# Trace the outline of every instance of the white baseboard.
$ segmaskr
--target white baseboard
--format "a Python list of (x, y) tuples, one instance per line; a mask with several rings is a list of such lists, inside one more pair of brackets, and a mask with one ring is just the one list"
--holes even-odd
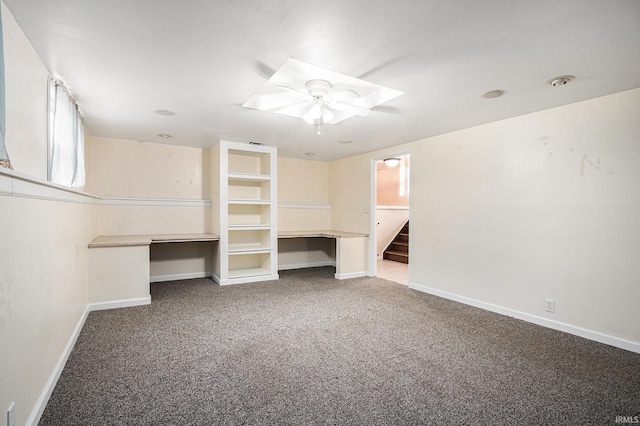
[(288, 270), (308, 268), (317, 267), (331, 266), (335, 267), (337, 262), (329, 260), (330, 261), (309, 262), (305, 263), (291, 264), (286, 265), (278, 264), (278, 270)]
[(518, 319), (538, 325), (564, 332), (591, 340), (637, 353), (640, 353), (640, 343), (627, 340), (608, 335), (569, 324), (522, 312), (451, 293), (432, 288), (422, 285), (413, 283), (409, 283), (409, 288), (479, 308)]
[(212, 278), (212, 272), (196, 272), (194, 273), (188, 273), (176, 274), (164, 275), (150, 276), (150, 283), (161, 282), (179, 280), (193, 279), (200, 278)]
[(87, 306), (81, 315), (51, 374), (26, 423), (28, 425), (37, 426), (60, 376), (75, 344), (90, 311), (89, 306)]
[(251, 276), (235, 278), (229, 278), (225, 280), (220, 280), (219, 277), (217, 281), (214, 277), (214, 279), (218, 284), (222, 286), (240, 284), (259, 282), (266, 281), (279, 280), (279, 274), (269, 274), (267, 275), (263, 275)]
[(340, 280), (345, 279), (356, 278), (368, 276), (368, 271), (358, 271), (360, 272), (355, 272), (339, 274), (337, 273), (335, 274), (335, 278)]
[(102, 302), (90, 303), (87, 308), (91, 311), (95, 311), (118, 308), (139, 306), (143, 305), (147, 305), (151, 303), (151, 296), (145, 296), (145, 297), (130, 299)]

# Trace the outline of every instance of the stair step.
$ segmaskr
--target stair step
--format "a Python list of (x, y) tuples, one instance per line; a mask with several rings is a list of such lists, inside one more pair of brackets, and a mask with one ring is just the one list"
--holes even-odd
[(407, 254), (398, 253), (390, 252), (385, 252), (383, 258), (387, 260), (396, 261), (396, 262), (408, 264), (409, 263), (409, 259)]
[(387, 252), (399, 253), (408, 254), (409, 247), (407, 243), (407, 245), (403, 245), (395, 243), (393, 243), (387, 248)]

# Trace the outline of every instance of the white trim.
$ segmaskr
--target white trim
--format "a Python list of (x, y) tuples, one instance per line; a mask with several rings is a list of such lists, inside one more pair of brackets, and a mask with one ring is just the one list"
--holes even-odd
[(335, 278), (340, 280), (345, 279), (357, 278), (361, 277), (370, 276), (368, 271), (360, 271), (358, 272), (344, 273), (340, 274), (336, 273)]
[(69, 188), (27, 175), (10, 169), (0, 168), (0, 194), (24, 198), (29, 198), (56, 201), (87, 203), (96, 203), (100, 202), (100, 198), (96, 196), (86, 193), (79, 189)]
[(193, 273), (188, 273), (174, 274), (164, 275), (150, 276), (150, 283), (160, 282), (180, 280), (194, 279), (199, 278), (212, 278), (212, 272), (195, 272)]
[(279, 274), (267, 274), (265, 275), (260, 275), (243, 277), (233, 278), (229, 278), (225, 280), (216, 280), (215, 277), (213, 278), (218, 284), (222, 286), (248, 283), (252, 283), (266, 281), (279, 280)]
[(410, 210), (409, 206), (391, 206), (379, 205), (375, 208), (378, 210)]
[(102, 200), (102, 204), (107, 205), (145, 206), (166, 206), (189, 207), (212, 207), (212, 200), (184, 199), (166, 199), (144, 198), (127, 198), (105, 197)]
[(278, 202), (278, 208), (299, 209), (331, 209), (331, 204), (327, 203), (310, 203), (288, 202)]
[(90, 311), (97, 311), (102, 310), (119, 308), (132, 307), (151, 304), (151, 296), (145, 296), (145, 297), (129, 299), (111, 301), (103, 302), (98, 302), (90, 303), (88, 307)]
[(459, 295), (436, 289), (410, 282), (409, 288), (479, 308), (518, 319), (538, 325), (567, 333), (637, 353), (640, 353), (640, 343), (608, 335), (569, 324), (522, 312)]
[(28, 419), (26, 424), (29, 425), (37, 426), (60, 376), (69, 357), (90, 311), (89, 306), (87, 306), (81, 315), (58, 360)]
[(327, 260), (325, 261), (311, 262), (292, 264), (282, 265), (278, 265), (278, 271), (286, 270), (290, 270), (308, 268), (318, 267), (331, 266), (336, 267), (336, 262), (331, 260)]

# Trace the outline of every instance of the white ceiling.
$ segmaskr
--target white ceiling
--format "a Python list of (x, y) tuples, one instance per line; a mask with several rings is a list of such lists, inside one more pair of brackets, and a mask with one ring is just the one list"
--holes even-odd
[[(311, 1), (277, 0), (165, 0), (143, 1), (119, 0), (3, 0), (54, 77), (64, 80), (80, 104), (91, 135), (167, 144), (158, 134), (172, 134), (171, 144), (208, 148), (220, 140), (257, 141), (278, 147), (281, 156), (307, 158), (304, 153), (315, 152), (314, 160), (331, 160), (548, 108), (640, 87), (640, 0), (478, 0), (474, 1), (422, 0), (333, 0)], [(374, 109), (368, 117), (354, 117), (334, 125), (326, 125), (321, 136), (302, 119), (241, 107), (289, 57), (401, 91), (406, 94)], [(566, 86), (555, 88), (546, 83), (550, 78), (569, 73), (577, 78)], [(495, 89), (505, 90), (504, 97), (484, 100), (480, 94)], [(158, 109), (175, 111), (171, 118), (154, 113)]]

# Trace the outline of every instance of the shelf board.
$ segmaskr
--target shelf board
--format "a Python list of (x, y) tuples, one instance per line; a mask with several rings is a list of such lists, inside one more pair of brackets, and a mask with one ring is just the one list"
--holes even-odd
[(231, 172), (227, 174), (229, 181), (235, 180), (246, 181), (266, 182), (271, 180), (271, 175), (243, 173)]
[(227, 203), (227, 204), (232, 205), (267, 205), (271, 204), (271, 200), (266, 200), (246, 199), (229, 199)]
[(271, 224), (232, 224), (228, 225), (228, 231), (239, 230), (270, 230), (271, 228)]
[(228, 253), (230, 255), (256, 254), (270, 253), (271, 251), (270, 247), (258, 246), (245, 245), (243, 246), (239, 245), (237, 246), (229, 246)]
[(257, 276), (266, 275), (271, 275), (271, 270), (264, 268), (251, 268), (248, 269), (229, 270), (229, 278), (237, 278)]

